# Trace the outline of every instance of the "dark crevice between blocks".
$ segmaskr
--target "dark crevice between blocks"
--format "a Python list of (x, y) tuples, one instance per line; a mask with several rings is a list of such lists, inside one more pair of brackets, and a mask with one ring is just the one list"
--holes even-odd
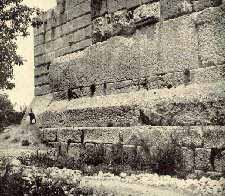
[(90, 93), (91, 97), (93, 97), (95, 93), (96, 89), (96, 87), (93, 83), (90, 87)]
[(218, 158), (219, 159), (223, 156), (222, 153), (225, 149), (225, 148), (219, 148), (221, 149), (216, 148), (212, 148), (211, 150), (210, 159), (210, 163), (212, 167), (213, 170), (215, 170), (215, 159)]

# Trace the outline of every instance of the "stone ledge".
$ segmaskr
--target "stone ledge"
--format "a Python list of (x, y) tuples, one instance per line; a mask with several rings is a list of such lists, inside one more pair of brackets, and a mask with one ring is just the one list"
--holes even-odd
[[(107, 124), (113, 124), (109, 126), (124, 126), (145, 125), (163, 126), (196, 125), (224, 125), (223, 108), (225, 103), (224, 82), (219, 82), (217, 83), (193, 84), (170, 89), (142, 90), (136, 92), (124, 93), (116, 95), (110, 95), (95, 97), (91, 97), (77, 99), (57, 101), (53, 101), (42, 115), (40, 122), (44, 126), (50, 127), (54, 124), (54, 126), (102, 126), (108, 126)], [(70, 112), (77, 115), (70, 116)], [(48, 118), (52, 118), (52, 123)], [(84, 117), (88, 114), (88, 118)]]
[[(192, 172), (195, 170), (200, 170), (206, 172), (211, 171), (224, 172), (225, 170), (224, 166), (223, 166), (225, 159), (224, 160), (225, 145), (218, 148), (213, 147), (209, 148), (204, 146), (199, 147), (198, 141), (196, 145), (192, 145), (196, 140), (195, 136), (193, 139), (193, 132), (195, 133), (207, 130), (216, 130), (218, 126), (210, 126), (176, 127), (158, 127), (144, 126), (142, 127), (106, 127), (102, 128), (98, 127), (69, 128), (55, 129), (43, 129), (44, 141), (50, 142), (49, 146), (56, 149), (60, 149), (61, 153), (67, 154), (71, 157), (80, 158), (80, 156), (85, 156), (85, 161), (89, 160), (92, 162), (102, 161), (106, 163), (111, 163), (114, 161), (123, 161), (120, 163), (138, 167), (146, 166), (150, 167), (149, 164), (153, 164), (161, 159), (162, 159), (163, 153), (167, 158), (172, 155), (175, 160), (176, 167), (187, 172)], [(189, 141), (193, 140), (193, 143), (190, 142), (191, 146), (186, 143), (180, 143), (180, 138), (184, 136)], [(223, 126), (223, 134), (214, 137), (221, 137), (225, 142), (225, 135), (224, 137), (225, 130)], [(61, 137), (59, 138), (55, 135), (57, 134)], [(83, 134), (83, 139), (79, 138)], [(64, 132), (63, 136), (60, 132)], [(215, 154), (216, 151), (220, 152)], [(208, 139), (210, 142), (211, 138)]]
[[(93, 143), (97, 143), (114, 144), (121, 143), (125, 145), (140, 145), (144, 143), (148, 144), (146, 145), (157, 146), (169, 144), (175, 144), (181, 147), (192, 148), (216, 148), (220, 149), (225, 148), (225, 126), (135, 126), (133, 127), (75, 127), (53, 128), (44, 128), (42, 129), (44, 140), (52, 142), (57, 140), (58, 142)], [(224, 142), (218, 145), (215, 141), (219, 139)], [(219, 130), (221, 131), (218, 134), (213, 134)], [(208, 145), (208, 143), (214, 143), (214, 145)], [(205, 133), (207, 133), (207, 138), (205, 134)]]

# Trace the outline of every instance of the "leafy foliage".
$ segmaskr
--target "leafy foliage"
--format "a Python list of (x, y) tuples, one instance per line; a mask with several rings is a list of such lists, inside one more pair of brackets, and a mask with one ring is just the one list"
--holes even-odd
[(17, 46), (16, 42), (18, 37), (21, 36), (25, 37), (25, 36), (29, 35), (28, 27), (31, 24), (36, 13), (39, 15), (40, 11), (37, 9), (28, 7), (28, 6), (23, 4), (23, 0), (0, 0), (0, 46), (1, 44), (0, 51), (0, 89), (11, 89), (16, 85), (12, 82), (13, 76), (13, 70), (14, 66), (19, 66), (23, 64), (23, 58), (17, 54)]
[(26, 112), (18, 112), (14, 111), (13, 106), (9, 99), (7, 95), (1, 95), (0, 93), (0, 130), (4, 127), (11, 124), (19, 124), (23, 117), (25, 113)]

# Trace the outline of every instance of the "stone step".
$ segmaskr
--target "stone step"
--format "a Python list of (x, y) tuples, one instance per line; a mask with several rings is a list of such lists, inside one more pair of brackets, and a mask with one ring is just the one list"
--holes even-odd
[(220, 148), (225, 148), (225, 126), (136, 126), (132, 127), (72, 127), (50, 128), (45, 128), (41, 129), (43, 141), (48, 142), (73, 143), (95, 143), (114, 144), (121, 143), (125, 145), (140, 145), (144, 142), (150, 144), (154, 146), (160, 145), (166, 143), (171, 143), (175, 142), (181, 146), (186, 147), (191, 147)]
[(123, 158), (122, 164), (132, 165), (135, 164), (150, 167), (150, 164), (157, 163), (162, 159), (167, 162), (172, 159), (181, 163), (177, 163), (176, 167), (182, 167), (182, 170), (192, 171), (197, 170), (224, 172), (225, 170), (225, 127), (223, 126), (165, 126), (139, 126), (137, 127), (86, 127), (80, 128), (76, 127), (58, 128), (48, 128), (42, 129), (42, 133), (43, 141), (58, 152), (56, 153), (65, 154), (75, 158), (79, 158), (85, 156), (85, 161), (90, 164), (100, 163), (104, 162), (109, 163), (113, 162), (117, 158)]
[(102, 96), (90, 98), (83, 98), (71, 100), (72, 101), (64, 100), (58, 101), (52, 100), (46, 110), (46, 111), (41, 114), (38, 121), (41, 127), (45, 128), (58, 127), (107, 127), (111, 126), (118, 127), (124, 127), (141, 125), (164, 126), (177, 126), (210, 125), (225, 125), (225, 112), (224, 108), (225, 102), (225, 81), (215, 83), (195, 84), (184, 86), (180, 86), (176, 88), (168, 89), (148, 90), (143, 90), (136, 92), (113, 95)]

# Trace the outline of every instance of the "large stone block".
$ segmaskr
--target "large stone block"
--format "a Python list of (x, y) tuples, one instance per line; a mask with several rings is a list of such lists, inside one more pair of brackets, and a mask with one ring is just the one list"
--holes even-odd
[(51, 28), (50, 30), (46, 31), (45, 36), (45, 41), (48, 42), (53, 40), (53, 38), (52, 33), (53, 35), (52, 30)]
[(79, 159), (80, 157), (81, 152), (82, 144), (75, 143), (71, 143), (69, 146), (68, 152), (68, 156), (71, 157), (76, 158), (74, 159)]
[(67, 10), (72, 8), (80, 4), (85, 1), (87, 0), (66, 0), (66, 2), (65, 6)]
[(127, 81), (123, 81), (112, 83), (108, 83), (107, 86), (107, 94), (120, 93), (128, 92), (138, 90), (138, 85), (135, 85), (132, 80), (125, 80)]
[(43, 127), (60, 127), (64, 126), (91, 127), (103, 127), (114, 126), (118, 127), (125, 126), (129, 122), (131, 126), (137, 124), (137, 119), (135, 111), (133, 106), (112, 107), (98, 108), (89, 108), (71, 109), (65, 110), (63, 103), (60, 107), (62, 107), (62, 110), (60, 111), (55, 110), (53, 106), (52, 111), (51, 110), (47, 111), (40, 116), (40, 121)]
[(222, 151), (214, 160), (214, 166), (216, 171), (219, 172), (225, 172), (225, 151)]
[(205, 67), (215, 65), (220, 65), (224, 63), (225, 59), (225, 35), (224, 30), (225, 20), (225, 16), (224, 11), (219, 7), (214, 8), (206, 9), (198, 14), (194, 17), (198, 32), (199, 52), (199, 58), (201, 67)]
[(183, 71), (186, 69), (191, 69), (198, 68), (198, 37), (196, 32), (195, 25), (190, 16), (183, 16), (182, 17), (176, 18), (171, 20), (165, 21), (161, 24), (160, 33), (160, 52), (161, 66), (159, 69), (159, 71), (164, 73), (178, 71)]
[[(50, 74), (51, 82), (57, 83), (57, 91), (62, 90), (67, 86), (90, 86), (94, 84), (102, 84), (108, 82), (116, 82), (123, 81), (145, 77), (150, 73), (154, 72), (158, 69), (159, 57), (157, 47), (158, 47), (157, 38), (157, 24), (144, 30), (149, 33), (145, 36), (140, 34), (133, 38), (115, 37), (105, 42), (99, 44), (93, 45), (79, 54), (70, 54), (73, 58), (67, 57), (72, 60), (70, 61), (61, 62), (60, 68), (59, 70), (58, 64), (53, 66)], [(83, 41), (58, 51), (57, 52), (56, 56), (60, 56), (80, 49), (85, 41)], [(62, 75), (60, 77), (62, 80), (56, 82), (55, 73)], [(85, 46), (90, 46), (91, 39)], [(63, 80), (63, 78), (68, 78), (68, 80)], [(91, 65), (92, 69), (89, 69)]]
[(47, 75), (43, 75), (39, 77), (35, 77), (34, 84), (36, 86), (40, 86), (45, 84), (49, 84), (49, 76)]
[(34, 57), (34, 64), (35, 66), (39, 66), (46, 63), (46, 55), (44, 54), (39, 56)]
[[(56, 52), (55, 56), (58, 57), (65, 56), (63, 55), (69, 54), (75, 52), (79, 52), (77, 51), (82, 50), (84, 49), (92, 44), (92, 39), (88, 38), (90, 39), (81, 40), (80, 42), (72, 43), (73, 44), (67, 47), (62, 48), (56, 51)], [(66, 82), (68, 82), (67, 80)]]
[(207, 148), (219, 148), (217, 149), (224, 148), (225, 146), (225, 127), (223, 126), (213, 126), (211, 127), (203, 127), (203, 131), (204, 147)]
[(85, 14), (87, 15), (83, 15), (70, 21), (69, 21), (66, 23), (62, 25), (62, 35), (65, 35), (73, 32), (80, 29), (81, 28), (86, 26), (90, 24), (91, 24), (91, 15), (89, 14)]
[(72, 38), (71, 42), (77, 43), (75, 42), (77, 42), (91, 37), (92, 29), (92, 28), (93, 27), (89, 26), (87, 27), (86, 27), (78, 31), (74, 32)]
[(118, 128), (102, 128), (98, 127), (100, 128), (86, 129), (84, 129), (84, 142), (91, 143), (91, 142), (96, 143), (97, 143), (115, 144), (119, 142), (119, 138), (121, 130)]
[(144, 125), (161, 126), (183, 126), (188, 125), (186, 126), (202, 125), (206, 126), (207, 125), (224, 125), (225, 122), (224, 117), (224, 110), (223, 108), (225, 103), (223, 99), (216, 101), (211, 100), (205, 101), (201, 101), (197, 102), (189, 99), (189, 102), (180, 100), (175, 102), (165, 101), (159, 101), (156, 105), (152, 106), (149, 102), (149, 106), (146, 105), (140, 108), (141, 113), (140, 118), (140, 123)]
[(43, 44), (39, 45), (34, 47), (34, 55), (35, 57), (38, 56), (45, 54), (46, 50), (45, 52), (45, 45)]
[(45, 129), (41, 130), (43, 131), (43, 137), (44, 141), (51, 142), (57, 142), (57, 129), (51, 128), (47, 128), (49, 129)]
[(195, 161), (194, 161), (195, 159), (193, 150), (189, 149), (185, 147), (181, 147), (183, 148), (181, 149), (183, 162), (182, 165), (183, 165), (183, 169), (187, 171), (193, 171), (195, 168), (195, 164), (194, 166)]
[(193, 3), (193, 10), (195, 11), (199, 11), (204, 9), (208, 7), (219, 6), (222, 2), (222, 0), (199, 0), (191, 2)]
[(203, 132), (202, 127), (183, 127), (175, 131), (172, 135), (174, 139), (177, 143), (179, 145), (183, 147), (187, 147), (191, 148), (202, 147), (203, 145), (203, 136), (202, 138)]
[(158, 2), (153, 2), (155, 3), (141, 5), (140, 7), (136, 8), (133, 12), (133, 16), (134, 20), (136, 23), (148, 18), (148, 19), (150, 18), (152, 19), (152, 23), (156, 22), (160, 20), (160, 3)]
[(42, 65), (44, 66), (35, 67), (34, 72), (34, 76), (36, 77), (44, 75), (47, 75), (49, 73), (48, 66), (46, 65)]
[(34, 36), (34, 46), (40, 45), (45, 43), (45, 34), (43, 33), (41, 34), (40, 34), (36, 36)]
[(225, 66), (223, 65), (219, 66), (213, 66), (201, 68), (193, 70), (191, 70), (190, 75), (191, 79), (191, 83), (197, 83), (212, 82), (216, 82), (225, 79)]
[(59, 128), (57, 131), (57, 138), (59, 142), (63, 142), (67, 143), (70, 142), (68, 143), (72, 142), (74, 143), (78, 142), (76, 143), (81, 143), (81, 139), (82, 131), (80, 129), (74, 128)]
[(181, 15), (186, 14), (192, 12), (192, 1), (190, 0), (162, 0), (160, 1), (161, 9), (161, 15), (163, 19), (175, 18)]
[(91, 5), (90, 0), (86, 0), (88, 1), (84, 1), (83, 3), (79, 4), (73, 8), (68, 10), (67, 12), (66, 10), (67, 19), (70, 20), (71, 20), (85, 14), (90, 13), (91, 13)]
[(48, 84), (44, 85), (35, 87), (35, 94), (34, 92), (35, 96), (37, 96), (45, 95), (51, 92), (50, 86)]
[(114, 11), (121, 10), (122, 8), (126, 8), (126, 0), (118, 0), (120, 1), (116, 0), (107, 0), (107, 9), (109, 13), (116, 12)]
[(165, 148), (172, 145), (172, 143), (171, 134), (176, 130), (180, 128), (181, 127), (166, 127), (148, 126), (145, 126), (141, 127), (132, 127), (125, 129), (121, 131), (121, 135), (123, 139), (123, 143), (127, 145), (142, 145), (157, 146), (161, 148)]
[(136, 7), (140, 5), (141, 5), (141, 0), (126, 0), (126, 8), (128, 9)]
[(195, 151), (195, 168), (198, 170), (205, 170), (203, 171), (207, 170), (212, 169), (210, 163), (211, 149), (203, 148), (196, 148)]

